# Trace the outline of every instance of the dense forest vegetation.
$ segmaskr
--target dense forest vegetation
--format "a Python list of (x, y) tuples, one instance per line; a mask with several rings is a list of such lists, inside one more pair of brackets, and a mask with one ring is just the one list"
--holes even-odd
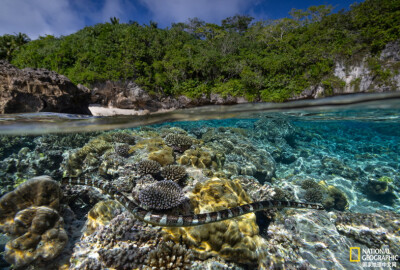
[(321, 84), (328, 88), (345, 83), (333, 75), (334, 64), (336, 60), (356, 61), (359, 56), (370, 55), (371, 69), (379, 76), (386, 77), (390, 75), (380, 66), (377, 55), (387, 43), (400, 39), (400, 0), (367, 0), (362, 3), (353, 5), (350, 10), (332, 14), (332, 6), (314, 6), (304, 10), (292, 10), (288, 18), (266, 21), (253, 21), (253, 17), (238, 15), (223, 20), (220, 25), (207, 23), (197, 18), (190, 19), (185, 23), (177, 23), (166, 29), (159, 29), (154, 21), (147, 25), (140, 25), (133, 21), (126, 24), (120, 23), (117, 18), (112, 18), (110, 22), (88, 27), (68, 36), (56, 37), (49, 35), (30, 42), (26, 36), (6, 35), (0, 37), (0, 58), (4, 58), (20, 68), (27, 67), (46, 68), (65, 75), (74, 82), (88, 85), (107, 80), (133, 80), (151, 93), (164, 93), (170, 95), (184, 94), (193, 98), (204, 93), (218, 93), (224, 95), (244, 96), (251, 100), (258, 97), (266, 101), (282, 101), (312, 85)]

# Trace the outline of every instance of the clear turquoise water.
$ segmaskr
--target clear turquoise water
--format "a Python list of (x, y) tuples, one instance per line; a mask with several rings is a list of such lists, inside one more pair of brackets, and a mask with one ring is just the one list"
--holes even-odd
[[(68, 164), (75, 153), (100, 136), (122, 131), (134, 136), (136, 142), (131, 147), (150, 138), (165, 138), (168, 133), (185, 134), (197, 141), (191, 149), (205, 149), (217, 165), (199, 169), (191, 164), (183, 164), (189, 175), (183, 187), (188, 194), (194, 187), (194, 183), (207, 181), (214, 174), (232, 181), (236, 179), (246, 179), (245, 191), (257, 198), (257, 188), (271, 188), (281, 191), (281, 199), (321, 203), (328, 209), (317, 213), (304, 211), (292, 212), (280, 211), (278, 217), (270, 219), (258, 212), (257, 221), (261, 237), (271, 245), (276, 244), (276, 250), (270, 248), (254, 263), (238, 263), (234, 256), (229, 257), (216, 253), (221, 265), (246, 269), (276, 269), (284, 268), (293, 269), (338, 269), (363, 269), (363, 264), (349, 262), (349, 247), (354, 246), (363, 249), (388, 249), (391, 254), (399, 254), (400, 204), (400, 98), (379, 95), (375, 96), (350, 96), (313, 102), (307, 101), (277, 105), (241, 105), (225, 107), (207, 107), (148, 116), (93, 117), (53, 114), (4, 115), (0, 117), (0, 186), (2, 196), (11, 191), (21, 182), (40, 175), (48, 175), (58, 182), (64, 176), (72, 174)], [(129, 157), (123, 157), (102, 151), (94, 153), (95, 162), (89, 161), (89, 156), (81, 160), (80, 177), (100, 177), (123, 189), (138, 185), (139, 178), (128, 173), (128, 168), (141, 160), (147, 158), (149, 153), (143, 150), (136, 150)], [(63, 197), (74, 196), (81, 191), (83, 195), (79, 202), (61, 201), (75, 213), (74, 219), (64, 217), (66, 230), (71, 234), (71, 223), (76, 222), (81, 230), (86, 219), (85, 215), (95, 203), (104, 199), (98, 190), (71, 190), (66, 189)], [(68, 248), (74, 255), (65, 251), (48, 262), (43, 262), (39, 259), (23, 265), (21, 269), (30, 265), (53, 267), (62, 261), (70, 261), (71, 269), (88, 269), (76, 262), (91, 256), (83, 256), (80, 244), (86, 240), (69, 234)], [(197, 256), (193, 264), (203, 269), (218, 265)], [(317, 191), (310, 191), (302, 185), (306, 179), (317, 183)], [(21, 237), (22, 231), (3, 239), (2, 250), (7, 241)], [(107, 264), (94, 251), (93, 256), (103, 268), (107, 268)], [(173, 164), (177, 164), (184, 153), (173, 152)], [(121, 142), (110, 142), (110, 153), (115, 152)], [(283, 262), (279, 263), (273, 260), (278, 253)], [(392, 266), (382, 267), (372, 269), (398, 269)], [(375, 219), (375, 225), (361, 222)], [(373, 216), (383, 210), (386, 215)], [(2, 265), (7, 268), (8, 263), (3, 260)], [(2, 215), (8, 207), (3, 205)]]

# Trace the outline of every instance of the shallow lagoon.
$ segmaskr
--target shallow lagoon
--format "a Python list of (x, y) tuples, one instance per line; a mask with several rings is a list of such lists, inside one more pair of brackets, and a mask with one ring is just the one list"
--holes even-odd
[[(201, 108), (148, 116), (103, 118), (53, 114), (6, 115), (1, 117), (0, 176), (1, 197), (0, 227), (3, 232), (4, 268), (10, 263), (21, 269), (155, 269), (263, 269), (364, 269), (369, 263), (377, 269), (396, 269), (400, 264), (397, 257), (386, 257), (371, 261), (366, 257), (359, 262), (349, 262), (350, 247), (360, 247), (360, 256), (373, 249), (392, 255), (400, 255), (400, 182), (399, 168), (400, 140), (400, 101), (397, 95), (362, 95), (268, 106), (264, 104)], [(304, 202), (322, 205), (326, 210), (286, 208), (261, 211), (209, 224), (190, 227), (161, 228), (138, 221), (125, 207), (113, 200), (106, 188), (101, 189), (90, 187), (90, 181), (98, 181), (114, 187), (131, 201), (154, 213), (174, 215), (188, 215), (208, 213), (260, 201), (279, 201)], [(61, 180), (78, 179), (87, 185), (61, 185)], [(352, 260), (358, 260), (357, 252), (352, 251)], [(165, 178), (173, 183), (163, 185)]]

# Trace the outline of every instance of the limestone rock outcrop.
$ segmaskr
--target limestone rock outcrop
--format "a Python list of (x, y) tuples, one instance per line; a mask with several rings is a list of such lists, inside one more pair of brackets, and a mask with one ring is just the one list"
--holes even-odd
[(80, 85), (76, 86), (66, 77), (55, 72), (44, 69), (33, 69), (31, 68), (19, 69), (5, 61), (0, 61), (0, 114), (17, 113), (44, 112), (70, 113), (75, 114), (91, 114), (88, 108), (90, 97), (90, 91), (85, 87)]

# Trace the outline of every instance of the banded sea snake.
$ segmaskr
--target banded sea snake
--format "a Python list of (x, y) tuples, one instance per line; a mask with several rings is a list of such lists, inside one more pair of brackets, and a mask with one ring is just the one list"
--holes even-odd
[(135, 203), (109, 183), (102, 181), (91, 179), (82, 179), (78, 177), (66, 177), (62, 179), (62, 184), (67, 185), (83, 185), (92, 186), (101, 189), (120, 203), (138, 219), (156, 226), (169, 227), (185, 227), (201, 225), (225, 220), (237, 217), (249, 213), (268, 209), (285, 208), (297, 208), (323, 210), (323, 206), (319, 204), (290, 201), (269, 200), (256, 202), (214, 212), (200, 214), (186, 215), (176, 215), (157, 213), (142, 208)]

